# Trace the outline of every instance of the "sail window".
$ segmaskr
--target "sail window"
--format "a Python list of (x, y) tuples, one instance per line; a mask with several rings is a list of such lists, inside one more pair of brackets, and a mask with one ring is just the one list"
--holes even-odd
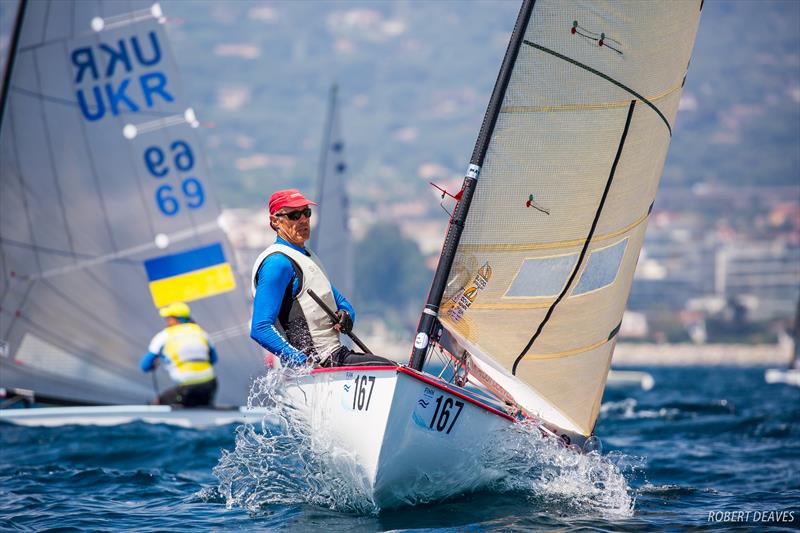
[(529, 258), (525, 260), (504, 297), (555, 297), (562, 291), (577, 261), (577, 253), (568, 255), (554, 256), (538, 258)]
[(627, 244), (628, 238), (608, 247), (596, 250), (590, 253), (588, 260), (580, 279), (572, 293), (573, 296), (580, 295), (600, 289), (613, 283), (616, 278)]

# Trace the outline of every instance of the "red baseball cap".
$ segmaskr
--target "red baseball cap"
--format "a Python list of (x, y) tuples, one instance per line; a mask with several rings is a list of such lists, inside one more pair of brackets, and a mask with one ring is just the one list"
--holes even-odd
[(269, 202), (269, 211), (270, 215), (274, 215), (279, 210), (284, 207), (292, 207), (290, 208), (302, 207), (310, 205), (317, 205), (316, 203), (309, 200), (297, 189), (286, 189), (284, 190), (276, 191), (271, 196)]

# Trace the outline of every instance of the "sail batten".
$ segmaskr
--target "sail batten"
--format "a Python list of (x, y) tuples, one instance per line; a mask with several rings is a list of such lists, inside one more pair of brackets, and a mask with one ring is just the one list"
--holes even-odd
[(699, 19), (698, 6), (691, 2), (575, 1), (537, 0), (529, 17), (499, 110), (439, 306), (439, 322), (481, 366), (495, 368), (494, 378), (525, 409), (566, 430), (589, 436), (593, 429), (636, 264), (663, 167)]

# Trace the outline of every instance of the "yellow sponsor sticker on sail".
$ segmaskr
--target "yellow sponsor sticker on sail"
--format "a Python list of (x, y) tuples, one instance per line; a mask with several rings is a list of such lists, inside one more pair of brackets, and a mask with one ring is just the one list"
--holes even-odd
[(230, 264), (226, 262), (223, 249), (220, 243), (210, 245), (175, 254), (149, 259), (145, 263), (151, 294), (156, 307), (162, 307), (171, 303), (180, 301), (187, 302), (212, 296), (233, 290), (236, 286), (235, 279)]

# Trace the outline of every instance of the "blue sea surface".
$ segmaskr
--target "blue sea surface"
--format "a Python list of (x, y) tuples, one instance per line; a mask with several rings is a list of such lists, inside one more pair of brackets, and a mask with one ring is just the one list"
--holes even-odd
[[(139, 423), (110, 427), (29, 428), (0, 424), (0, 531), (187, 531), (191, 530), (292, 531), (370, 531), (423, 529), (436, 531), (581, 530), (614, 531), (800, 529), (800, 388), (765, 384), (762, 369), (709, 368), (651, 369), (657, 385), (651, 390), (607, 390), (596, 432), (604, 442), (603, 456), (573, 460), (570, 455), (516, 442), (493, 465), (508, 472), (505, 481), (488, 483), (483, 491), (460, 495), (445, 501), (392, 510), (377, 511), (355, 490), (349, 489), (347, 475), (324, 473), (325, 464), (295, 448), (308, 445), (277, 419), (259, 428), (231, 425), (202, 431)], [(525, 456), (524, 450), (536, 449), (540, 457)]]

